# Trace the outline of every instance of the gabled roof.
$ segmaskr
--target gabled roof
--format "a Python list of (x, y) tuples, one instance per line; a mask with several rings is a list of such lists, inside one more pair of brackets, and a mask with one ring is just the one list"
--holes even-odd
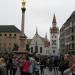
[[(44, 38), (39, 35), (38, 35), (40, 39), (41, 37), (42, 42), (43, 42), (45, 47), (49, 47), (50, 45), (50, 43), (48, 39)], [(29, 44), (30, 46), (30, 44), (33, 39), (28, 39), (27, 42)], [(36, 37), (36, 34), (35, 35)]]
[(16, 26), (12, 25), (0, 25), (0, 32), (20, 32), (20, 31)]
[(49, 47), (50, 45), (50, 43), (48, 39), (40, 36), (39, 34), (35, 34), (36, 38), (38, 35), (42, 40), (44, 44), (45, 47)]
[(40, 37), (44, 43), (45, 48), (46, 47), (49, 47), (50, 45), (50, 43), (48, 39), (41, 37)]

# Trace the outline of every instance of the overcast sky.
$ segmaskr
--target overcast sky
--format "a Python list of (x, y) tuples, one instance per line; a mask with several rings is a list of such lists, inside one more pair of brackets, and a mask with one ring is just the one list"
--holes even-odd
[[(75, 9), (75, 0), (28, 0), (27, 3), (26, 9), (25, 20), (25, 34), (26, 34), (28, 38), (32, 38), (34, 35), (36, 30), (36, 26), (37, 26), (39, 35), (43, 36), (44, 38), (45, 34), (46, 32), (47, 34), (49, 39), (49, 30), (52, 24), (52, 21), (54, 13), (55, 13), (57, 21), (57, 25), (60, 29), (63, 24), (68, 18)], [(0, 3), (0, 25), (14, 25), (20, 29), (21, 29), (21, 2), (20, 4), (21, 0), (1, 0)]]

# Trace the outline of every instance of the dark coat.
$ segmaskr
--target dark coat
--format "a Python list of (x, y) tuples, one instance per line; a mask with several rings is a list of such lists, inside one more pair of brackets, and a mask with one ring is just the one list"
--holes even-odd
[(61, 71), (65, 72), (63, 71), (69, 68), (69, 62), (67, 61), (68, 62), (62, 61), (59, 66), (60, 71)]

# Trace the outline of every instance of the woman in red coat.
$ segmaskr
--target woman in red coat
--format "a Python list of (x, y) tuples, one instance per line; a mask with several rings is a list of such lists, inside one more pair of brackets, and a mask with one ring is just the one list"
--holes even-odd
[(23, 75), (29, 75), (30, 66), (30, 62), (28, 57), (27, 56), (23, 63), (22, 67)]

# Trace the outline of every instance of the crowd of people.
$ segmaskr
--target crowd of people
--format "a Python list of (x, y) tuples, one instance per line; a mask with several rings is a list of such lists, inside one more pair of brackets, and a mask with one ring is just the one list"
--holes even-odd
[(50, 57), (46, 58), (42, 57), (40, 58), (32, 54), (26, 54), (28, 55), (24, 54), (26, 55), (17, 56), (16, 54), (10, 54), (6, 57), (1, 56), (0, 59), (0, 75), (16, 75), (17, 70), (19, 69), (21, 75), (37, 75), (41, 74), (44, 75), (44, 71), (46, 67), (50, 70), (48, 71), (53, 71), (54, 69), (54, 75), (58, 75), (59, 70), (61, 73), (61, 75), (75, 75), (75, 56), (74, 55), (66, 54), (60, 58), (61, 57)]
[(6, 57), (1, 56), (0, 59), (0, 75), (16, 75), (17, 70), (19, 69), (21, 75), (39, 75), (39, 71), (40, 71), (42, 75), (44, 72), (44, 70), (43, 70), (45, 66), (45, 62), (47, 62), (43, 59), (40, 59), (36, 56), (32, 54), (25, 54), (24, 56), (24, 54), (20, 56), (18, 56), (15, 54), (10, 54)]

